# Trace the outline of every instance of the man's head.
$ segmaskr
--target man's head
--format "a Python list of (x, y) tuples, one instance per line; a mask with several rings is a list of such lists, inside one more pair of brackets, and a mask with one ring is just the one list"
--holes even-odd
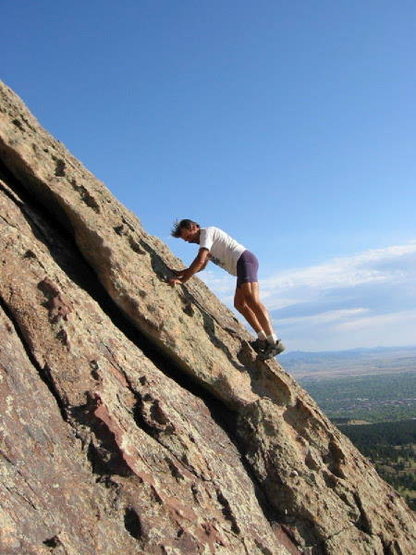
[(185, 241), (191, 243), (199, 243), (200, 229), (200, 225), (197, 223), (189, 219), (184, 219), (180, 221), (176, 221), (171, 231), (171, 235), (177, 238), (181, 238)]

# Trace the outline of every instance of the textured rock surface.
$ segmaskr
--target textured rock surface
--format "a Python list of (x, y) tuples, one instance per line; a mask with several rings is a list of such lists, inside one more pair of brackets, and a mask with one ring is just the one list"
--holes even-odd
[(0, 85), (0, 130), (1, 322), (0, 379), (2, 411), (0, 423), (2, 552), (122, 553), (257, 553), (414, 553), (416, 542), (415, 518), (400, 497), (379, 478), (372, 467), (321, 413), (318, 407), (276, 362), (258, 362), (247, 342), (248, 334), (231, 314), (196, 277), (181, 288), (171, 289), (164, 281), (170, 267), (180, 265), (163, 243), (145, 233), (139, 221), (57, 141), (44, 130), (13, 92)]

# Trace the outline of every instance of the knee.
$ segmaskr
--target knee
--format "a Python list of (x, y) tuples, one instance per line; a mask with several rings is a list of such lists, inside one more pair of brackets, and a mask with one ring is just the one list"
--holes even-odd
[(266, 307), (261, 303), (259, 299), (251, 298), (251, 299), (247, 301), (247, 303), (251, 310), (252, 310), (256, 313), (266, 313), (267, 311)]
[(246, 305), (247, 304), (243, 301), (236, 299), (234, 301), (234, 307), (237, 311), (241, 313), (243, 312)]
[(249, 307), (253, 309), (258, 309), (260, 306), (261, 308), (261, 303), (257, 297), (251, 295), (247, 297), (246, 302)]

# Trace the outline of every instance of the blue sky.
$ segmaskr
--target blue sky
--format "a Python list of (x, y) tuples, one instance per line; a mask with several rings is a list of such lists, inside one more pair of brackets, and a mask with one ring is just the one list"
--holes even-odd
[[(205, 225), (219, 225), (257, 254), (261, 264), (261, 289), (279, 332), (290, 350), (332, 350), (364, 346), (416, 344), (416, 275), (415, 184), (416, 3), (409, 1), (264, 1), (121, 0), (117, 3), (101, 0), (62, 2), (39, 0), (35, 2), (2, 2), (1, 78), (21, 96), (42, 123), (97, 175), (125, 205), (137, 214), (147, 231), (164, 239), (175, 253), (190, 263), (195, 248), (168, 237), (174, 218), (190, 217)], [(234, 281), (213, 267), (201, 275), (225, 302), (231, 303)]]

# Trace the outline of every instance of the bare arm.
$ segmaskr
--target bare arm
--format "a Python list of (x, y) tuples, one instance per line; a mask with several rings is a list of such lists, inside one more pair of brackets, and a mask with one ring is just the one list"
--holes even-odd
[(194, 274), (204, 269), (209, 261), (209, 250), (205, 248), (200, 248), (196, 257), (188, 268), (178, 273), (176, 277), (169, 280), (169, 284), (173, 286), (179, 283), (184, 283), (190, 279)]

